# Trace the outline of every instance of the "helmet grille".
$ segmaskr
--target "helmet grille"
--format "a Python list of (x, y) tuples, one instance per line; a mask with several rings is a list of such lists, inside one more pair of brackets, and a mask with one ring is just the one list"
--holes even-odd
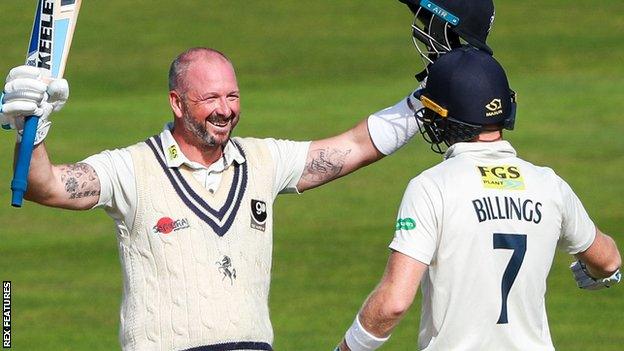
[(423, 107), (416, 116), (420, 121), (420, 132), (424, 140), (431, 145), (431, 150), (442, 155), (446, 151), (447, 147), (456, 143), (468, 141), (472, 140), (478, 136), (483, 130), (483, 126), (475, 125), (457, 120), (453, 118), (444, 118), (433, 111)]

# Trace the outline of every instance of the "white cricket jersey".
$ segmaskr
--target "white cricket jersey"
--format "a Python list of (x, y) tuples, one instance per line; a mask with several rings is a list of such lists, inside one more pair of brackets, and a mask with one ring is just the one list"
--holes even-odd
[(549, 168), (536, 166), (517, 157), (514, 148), (506, 141), (485, 143), (458, 143), (449, 148), (442, 163), (423, 172), (409, 183), (400, 206), (395, 235), (390, 247), (430, 266), (422, 281), (423, 302), (418, 345), (420, 350), (553, 350), (545, 308), (546, 279), (557, 247), (571, 254), (584, 251), (592, 244), (595, 236), (595, 227), (579, 200), (569, 186)]
[[(116, 224), (118, 233), (126, 234), (133, 223), (137, 198), (134, 168), (128, 148), (106, 150), (98, 154), (93, 155), (82, 161), (93, 167), (99, 178), (101, 190), (98, 202), (93, 208), (103, 208)], [(207, 168), (201, 164), (189, 160), (181, 151), (170, 131), (173, 127), (172, 123), (167, 123), (159, 136), (164, 146), (167, 150), (167, 166), (172, 167), (179, 167), (184, 165), (192, 169), (194, 178), (204, 185), (209, 192), (214, 193), (219, 187), (223, 171), (236, 160), (240, 162), (244, 158), (230, 140), (225, 146), (222, 158)], [(267, 138), (265, 141), (274, 160), (276, 180), (274, 184), (274, 194), (298, 193), (296, 186), (303, 172), (310, 142), (300, 142)]]
[[(117, 221), (120, 258), (124, 279), (124, 288), (121, 310), (120, 341), (124, 350), (182, 350), (202, 346), (207, 350), (272, 350), (273, 334), (268, 311), (268, 298), (272, 250), (272, 205), (277, 193), (296, 191), (296, 185), (302, 173), (309, 143), (267, 139), (233, 138), (224, 151), (224, 157), (216, 169), (208, 168), (208, 174), (197, 174), (205, 170), (191, 165), (184, 157), (166, 129), (160, 135), (128, 148), (105, 153), (85, 160), (99, 173), (103, 196), (99, 203)], [(205, 182), (211, 171), (220, 173), (219, 179)], [(129, 153), (130, 160), (124, 159), (124, 153)], [(117, 164), (104, 164), (117, 159)], [(215, 187), (213, 192), (207, 182)]]

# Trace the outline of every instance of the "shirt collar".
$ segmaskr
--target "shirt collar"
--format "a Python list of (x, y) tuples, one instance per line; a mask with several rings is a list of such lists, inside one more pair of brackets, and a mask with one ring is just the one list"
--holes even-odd
[(230, 138), (224, 148), (222, 157), (211, 165), (207, 167), (197, 162), (194, 162), (188, 159), (182, 152), (178, 144), (172, 136), (171, 131), (173, 128), (173, 123), (170, 122), (165, 124), (164, 128), (160, 135), (168, 168), (177, 168), (182, 165), (186, 165), (192, 169), (207, 169), (211, 171), (220, 172), (224, 170), (234, 162), (240, 164), (245, 162), (245, 158)]
[(488, 158), (503, 158), (514, 157), (516, 156), (516, 152), (512, 145), (506, 140), (500, 140), (502, 141), (488, 142), (462, 142), (454, 144), (446, 151), (444, 158), (447, 159), (463, 154), (469, 153)]

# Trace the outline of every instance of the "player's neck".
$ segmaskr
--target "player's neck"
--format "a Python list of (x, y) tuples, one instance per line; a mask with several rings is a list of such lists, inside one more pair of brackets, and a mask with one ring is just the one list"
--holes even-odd
[(203, 166), (208, 167), (221, 158), (223, 154), (223, 148), (221, 145), (217, 145), (209, 147), (195, 143), (182, 136), (174, 131), (173, 136), (185, 157), (190, 161), (202, 164)]
[(474, 141), (481, 142), (493, 142), (503, 140), (503, 134), (501, 130), (497, 130), (493, 131), (485, 131), (481, 133), (476, 137)]

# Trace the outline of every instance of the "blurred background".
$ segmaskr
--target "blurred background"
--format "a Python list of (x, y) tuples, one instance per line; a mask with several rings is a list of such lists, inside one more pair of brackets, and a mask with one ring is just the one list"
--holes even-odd
[[(236, 65), (242, 97), (242, 118), (235, 135), (310, 140), (344, 131), (371, 113), (399, 101), (418, 85), (413, 76), (423, 67), (411, 41), (411, 12), (398, 1), (360, 0), (272, 1), (110, 0), (106, 1), (84, 0), (65, 75), (71, 86), (70, 100), (62, 111), (53, 116), (53, 127), (46, 141), (53, 163), (74, 163), (102, 150), (127, 146), (157, 133), (171, 117), (167, 100), (167, 71), (172, 58), (191, 46), (209, 46), (225, 52)], [(516, 130), (505, 134), (522, 157), (539, 165), (549, 165), (571, 184), (598, 225), (624, 246), (623, 223), (624, 122), (621, 117), (624, 106), (624, 1), (608, 0), (597, 3), (573, 0), (496, 0), (496, 20), (488, 42), (508, 74), (519, 101)], [(399, 152), (350, 176), (304, 194), (281, 196), (276, 203), (273, 277), (270, 303), (276, 350), (329, 350), (339, 341), (366, 296), (378, 282), (384, 268), (400, 199), (408, 180), (441, 160), (418, 136)], [(108, 350), (120, 348), (117, 340), (121, 279), (113, 222), (101, 211), (73, 212), (51, 209), (27, 202), (22, 209), (10, 208), (10, 184), (14, 134), (1, 132), (0, 143), (0, 278), (13, 281), (13, 347), (17, 350)], [(548, 281), (547, 305), (554, 344), (560, 350), (621, 350), (624, 343), (624, 286), (597, 292), (579, 291), (567, 267), (573, 258), (558, 253)], [(23, 62), (37, 1), (2, 0), (0, 75)], [(384, 350), (415, 350), (417, 337), (420, 296)]]

